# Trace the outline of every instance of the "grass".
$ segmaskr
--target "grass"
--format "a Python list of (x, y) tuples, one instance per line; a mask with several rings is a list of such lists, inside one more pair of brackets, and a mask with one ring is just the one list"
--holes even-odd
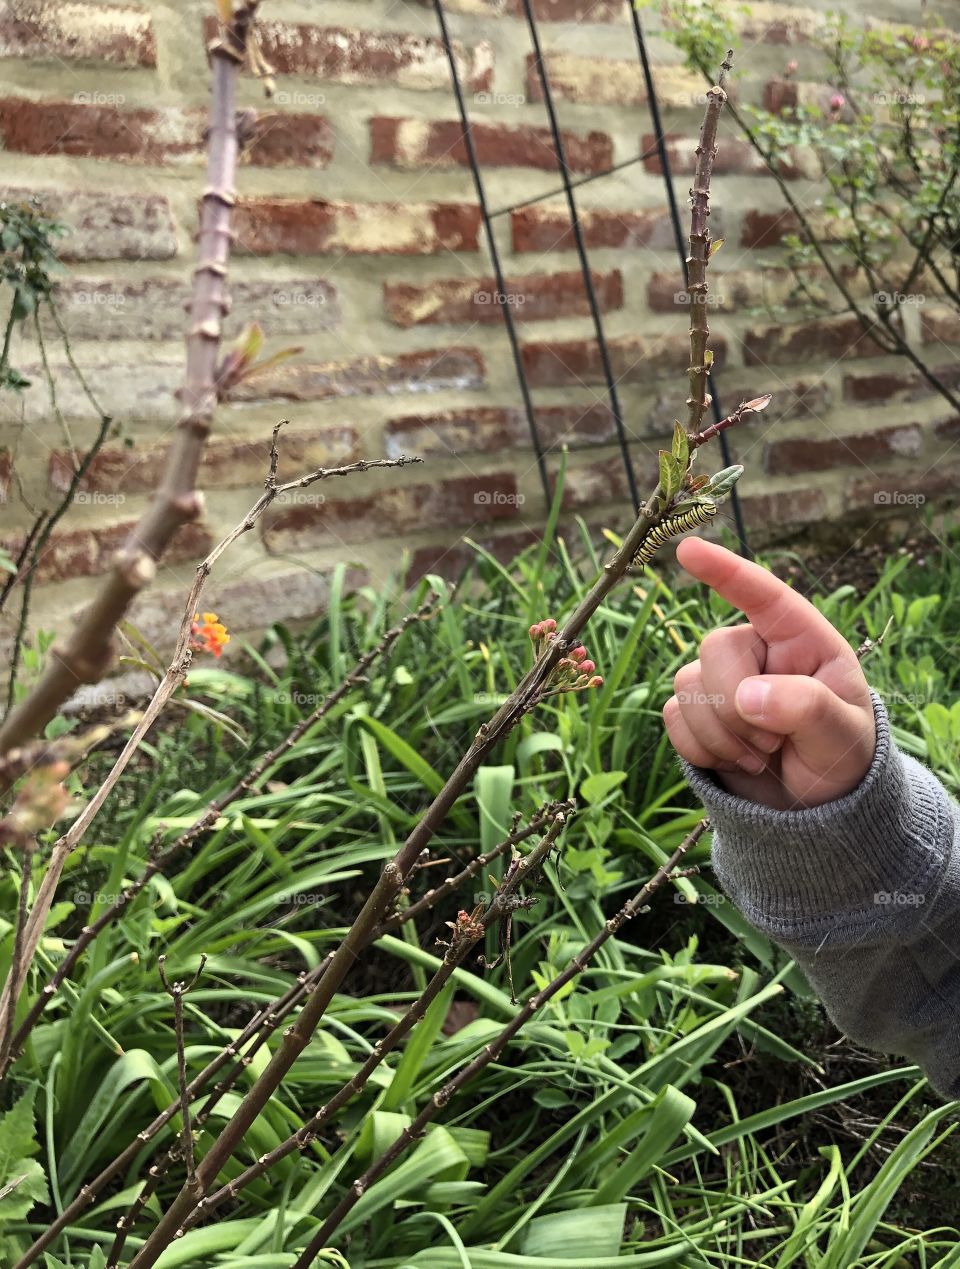
[[(957, 1228), (939, 1229), (916, 1195), (940, 1182), (947, 1197), (960, 1158), (950, 1133), (954, 1108), (936, 1103), (915, 1071), (840, 1047), (800, 974), (717, 893), (704, 844), (695, 855), (705, 870), (660, 898), (459, 1097), (411, 1153), (363, 1195), (336, 1244), (351, 1268), (651, 1265), (808, 1267), (957, 1265)], [(353, 916), (380, 863), (392, 854), (478, 725), (496, 706), (528, 663), (530, 621), (568, 609), (601, 562), (585, 531), (550, 555), (532, 548), (506, 568), (479, 550), (470, 578), (431, 623), (410, 628), (370, 680), (278, 761), (272, 772), (99, 938), (37, 1027), (7, 1096), (33, 1095), (38, 1154), (51, 1197), (25, 1206), (0, 1197), (0, 1235), (8, 1261), (177, 1093), (171, 1003), (161, 990), (155, 961), (164, 952), (171, 979), (191, 975), (202, 952), (209, 958), (201, 983), (186, 1000), (188, 1069), (192, 1075), (265, 1003), (323, 958)], [(553, 699), (520, 726), (448, 817), (437, 851), (457, 867), (506, 833), (513, 814), (571, 794), (580, 805), (537, 908), (516, 914), (513, 975), (522, 996), (555, 974), (700, 817), (664, 738), (659, 712), (678, 670), (710, 627), (737, 618), (721, 600), (647, 576), (622, 589), (591, 625), (587, 645), (606, 681), (601, 691)], [(191, 671), (190, 695), (240, 726), (227, 729), (210, 713), (181, 713), (153, 735), (141, 761), (68, 866), (42, 952), (45, 967), (146, 860), (158, 837), (170, 841), (253, 757), (280, 740), (411, 601), (398, 590), (343, 598), (335, 585), (330, 613), (299, 634), (279, 626), (217, 667)], [(290, 1266), (334, 1201), (452, 1071), (475, 1055), (513, 1014), (503, 975), (468, 963), (410, 1038), (313, 1147), (284, 1161), (170, 1249), (161, 1265)], [(855, 643), (896, 626), (867, 664), (870, 679), (887, 700), (899, 741), (957, 789), (960, 720), (953, 640), (960, 612), (960, 568), (948, 550), (921, 573), (895, 553), (875, 587), (837, 590), (816, 602)], [(437, 939), (466, 897), (456, 896), (417, 926), (383, 937), (335, 999), (323, 1027), (245, 1141), (244, 1165), (294, 1129), (352, 1073), (438, 963)], [(50, 1263), (97, 1268), (153, 1154), (151, 1149), (58, 1239)], [(126, 1260), (182, 1180), (172, 1171), (127, 1245)], [(14, 911), (18, 865), (10, 855), (0, 879), (3, 912)], [(102, 753), (80, 775), (88, 790), (105, 769)], [(3, 921), (0, 971), (11, 956), (10, 921)], [(231, 1092), (209, 1123), (214, 1132), (237, 1099)], [(242, 1079), (251, 1079), (269, 1056), (261, 1049)], [(430, 884), (442, 867), (414, 882), (414, 897)]]

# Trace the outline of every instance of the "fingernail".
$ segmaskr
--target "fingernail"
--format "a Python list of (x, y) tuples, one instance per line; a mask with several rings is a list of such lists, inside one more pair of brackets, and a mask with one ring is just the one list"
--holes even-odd
[(749, 774), (754, 775), (760, 774), (765, 768), (765, 763), (757, 757), (752, 755), (747, 755), (737, 760), (737, 765), (744, 771)]
[(736, 705), (739, 713), (743, 716), (758, 718), (762, 717), (770, 691), (769, 685), (761, 680), (749, 679), (741, 683), (736, 694)]

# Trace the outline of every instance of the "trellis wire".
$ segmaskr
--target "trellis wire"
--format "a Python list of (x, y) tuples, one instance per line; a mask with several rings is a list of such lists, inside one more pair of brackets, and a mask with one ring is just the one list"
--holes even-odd
[[(635, 38), (655, 141), (651, 148), (609, 168), (574, 181), (571, 177), (531, 0), (521, 0), (533, 47), (534, 63), (541, 88), (562, 183), (562, 187), (490, 212), (463, 89), (442, 0), (433, 0), (449, 66), (466, 149), (499, 295), (506, 297), (506, 282), (492, 220), (564, 193), (570, 215), (570, 226), (580, 265), (629, 493), (636, 510), (640, 502), (625, 426), (588, 255), (579, 220), (574, 190), (581, 186), (657, 155), (660, 163), (674, 237), (685, 280), (687, 250), (672, 178), (663, 127), (641, 23), (633, 0), (626, 0)], [(549, 507), (552, 496), (544, 449), (523, 361), (516, 324), (509, 303), (500, 304), (546, 501)], [(739, 496), (735, 488), (730, 498), (741, 555), (750, 556)], [(714, 421), (724, 418), (712, 370), (707, 378)], [(718, 435), (725, 467), (733, 462), (726, 432)]]

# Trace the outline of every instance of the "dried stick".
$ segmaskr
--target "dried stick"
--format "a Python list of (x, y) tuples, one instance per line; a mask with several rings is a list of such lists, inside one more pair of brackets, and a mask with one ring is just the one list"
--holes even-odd
[(190, 992), (199, 980), (206, 962), (206, 956), (201, 954), (199, 966), (190, 984), (180, 981), (170, 984), (165, 973), (165, 954), (158, 958), (158, 969), (164, 989), (174, 1002), (175, 1034), (178, 1068), (178, 1085), (180, 1097), (180, 1111), (182, 1120), (181, 1135), (181, 1148), (186, 1165), (187, 1183), (195, 1182), (195, 1171), (192, 1128), (190, 1119), (188, 1085), (186, 1070), (183, 1006), (183, 997)]
[[(194, 1098), (231, 1058), (238, 1058), (235, 1066), (211, 1092), (207, 1101), (194, 1118), (195, 1127), (202, 1126), (222, 1096), (229, 1091), (256, 1052), (323, 975), (333, 957), (332, 951), (319, 966), (304, 974), (277, 1000), (272, 1002), (252, 1018), (237, 1037), (189, 1084), (189, 1096)], [(13, 1269), (27, 1269), (51, 1244), (59, 1233), (81, 1213), (113, 1178), (135, 1160), (144, 1145), (155, 1137), (177, 1112), (180, 1102), (174, 1102), (141, 1131), (125, 1150), (82, 1189), (15, 1265)], [(574, 805), (570, 801), (546, 804), (524, 828), (516, 830), (494, 847), (420, 900), (385, 920), (374, 932), (373, 940), (428, 910), (501, 854), (540, 831), (556, 811), (571, 812)], [(175, 1157), (177, 1148), (173, 1146), (165, 1158), (149, 1170), (144, 1190), (118, 1226), (121, 1247), (140, 1210)], [(257, 1040), (244, 1053), (239, 1052), (255, 1035)], [(405, 622), (418, 619), (414, 613)]]
[(343, 1220), (369, 1188), (410, 1145), (422, 1135), (427, 1124), (433, 1120), (454, 1095), (500, 1055), (529, 1019), (567, 984), (580, 974), (600, 948), (630, 920), (644, 909), (650, 898), (671, 876), (675, 867), (709, 827), (709, 821), (703, 819), (687, 836), (670, 857), (632, 899), (627, 902), (616, 915), (606, 921), (598, 933), (568, 964), (562, 972), (528, 1000), (494, 1040), (440, 1089), (434, 1095), (412, 1122), (387, 1149), (351, 1186), (296, 1262), (292, 1269), (309, 1269)]
[(709, 331), (707, 316), (708, 291), (707, 268), (712, 249), (708, 222), (710, 213), (709, 198), (713, 166), (717, 152), (717, 132), (720, 115), (727, 96), (723, 86), (726, 71), (731, 69), (733, 54), (731, 49), (722, 65), (718, 83), (707, 91), (707, 105), (696, 150), (697, 160), (691, 196), (692, 209), (687, 264), (687, 290), (690, 312), (690, 394), (686, 402), (688, 409), (688, 432), (695, 437), (701, 431), (703, 415), (709, 400), (707, 389), (712, 359), (707, 350)]
[(212, 45), (213, 86), (209, 123), (207, 181), (202, 200), (198, 241), (199, 263), (195, 272), (185, 377), (180, 396), (183, 408), (168, 465), (157, 494), (119, 552), (102, 587), (65, 641), (54, 646), (37, 685), (8, 713), (0, 729), (0, 753), (39, 733), (80, 685), (100, 681), (113, 660), (114, 630), (133, 600), (154, 579), (156, 564), (177, 531), (202, 513), (202, 498), (195, 488), (196, 475), (218, 397), (217, 366), (223, 317), (229, 306), (227, 279), (231, 240), (231, 211), (235, 202), (234, 181), (240, 146), (237, 132), (236, 81), (246, 54), (247, 41), (260, 0), (238, 0), (232, 20)]
[(547, 833), (517, 865), (484, 911), (471, 914), (461, 911), (456, 922), (451, 924), (453, 932), (441, 964), (423, 991), (391, 1030), (378, 1042), (355, 1074), (298, 1130), (224, 1186), (199, 1202), (180, 1232), (184, 1232), (226, 1199), (235, 1197), (241, 1190), (291, 1153), (306, 1149), (333, 1115), (365, 1087), (370, 1077), (384, 1059), (423, 1018), (427, 1009), (487, 930), (511, 911), (511, 897), (526, 878), (537, 871), (549, 854), (565, 821), (565, 813), (558, 810)]
[[(266, 754), (225, 794), (211, 802), (197, 819), (159, 856), (148, 864), (138, 880), (125, 887), (114, 902), (91, 925), (85, 926), (54, 974), (39, 994), (14, 1037), (9, 1062), (0, 1065), (0, 1080), (4, 1077), (11, 1061), (20, 1055), (31, 1030), (52, 998), (87, 948), (105, 927), (117, 919), (154, 876), (162, 873), (175, 857), (213, 826), (226, 808), (250, 790), (275, 763), (311, 728), (324, 717), (358, 684), (363, 682), (367, 671), (381, 656), (385, 655), (410, 624), (429, 619), (434, 610), (432, 600), (426, 602), (385, 633), (375, 648), (364, 654), (342, 682), (272, 750)], [(8, 755), (8, 762), (14, 762), (19, 751)], [(36, 742), (45, 746), (50, 742)]]
[[(198, 1166), (198, 1183), (206, 1194), (313, 1035), (329, 1004), (370, 939), (370, 935), (395, 902), (411, 870), (493, 747), (504, 738), (541, 698), (560, 660), (575, 647), (582, 629), (615, 586), (623, 579), (647, 536), (668, 514), (671, 493), (658, 485), (603, 572), (506, 701), (487, 723), (482, 725), (461, 760), (391, 861), (385, 865), (377, 882), (331, 960), (323, 976), (259, 1078), (255, 1081)], [(183, 1187), (130, 1264), (129, 1269), (150, 1269), (187, 1220), (193, 1205), (192, 1193)]]
[[(265, 482), (265, 492), (242, 520), (197, 567), (195, 578), (187, 599), (173, 656), (169, 666), (106, 778), (64, 835), (55, 843), (28, 922), (25, 944), (26, 964), (32, 959), (42, 934), (66, 859), (80, 841), (139, 747), (144, 737), (180, 683), (190, 664), (192, 625), (201, 592), (216, 562), (232, 543), (251, 529), (272, 501), (283, 494), (327, 478), (348, 475), (375, 467), (395, 467), (422, 460), (403, 457), (396, 459), (365, 460), (341, 468), (321, 469), (283, 484), (277, 484), (276, 474), (279, 458), (276, 442), (281, 423), (274, 428), (271, 446), (270, 470)], [(4, 1008), (9, 992), (18, 992), (22, 983), (9, 978), (0, 997), (0, 1012)]]

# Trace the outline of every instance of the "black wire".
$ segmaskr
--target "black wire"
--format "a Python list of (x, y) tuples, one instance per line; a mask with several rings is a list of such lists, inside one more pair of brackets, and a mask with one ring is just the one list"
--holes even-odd
[(449, 65), (466, 147), (495, 276), (498, 295), (506, 327), (548, 510), (552, 504), (552, 492), (543, 448), (537, 427), (535, 413), (524, 368), (511, 306), (507, 301), (507, 288), (486, 199), (471, 127), (452, 45), (441, 0), (433, 0)]
[[(635, 0), (626, 0), (631, 16), (648, 99), (649, 111), (654, 132), (657, 152), (660, 160), (677, 249), (682, 265), (685, 281), (687, 277), (687, 249), (674, 190), (662, 123), (644, 37)], [(735, 486), (731, 495), (731, 504), (741, 556), (749, 559), (753, 556), (748, 544), (739, 494)], [(712, 412), (716, 423), (724, 418), (711, 370), (708, 374), (708, 389), (712, 398)], [(720, 432), (719, 439), (724, 465), (729, 466), (733, 461), (726, 432)]]
[[(643, 161), (657, 153), (657, 147), (653, 146), (648, 150), (612, 166), (600, 172), (591, 174), (571, 183), (571, 188), (575, 189), (599, 179), (603, 178)], [(496, 218), (538, 203), (565, 192), (565, 188), (561, 186), (550, 191), (497, 210), (490, 213), (492, 220)]]
[(548, 76), (544, 65), (536, 23), (529, 0), (522, 0), (534, 51), (535, 63), (547, 112), (559, 168), (570, 213), (572, 229), (597, 339), (606, 384), (630, 494), (635, 512), (639, 513), (640, 501), (621, 410), (590, 267), (580, 226), (576, 203)]

